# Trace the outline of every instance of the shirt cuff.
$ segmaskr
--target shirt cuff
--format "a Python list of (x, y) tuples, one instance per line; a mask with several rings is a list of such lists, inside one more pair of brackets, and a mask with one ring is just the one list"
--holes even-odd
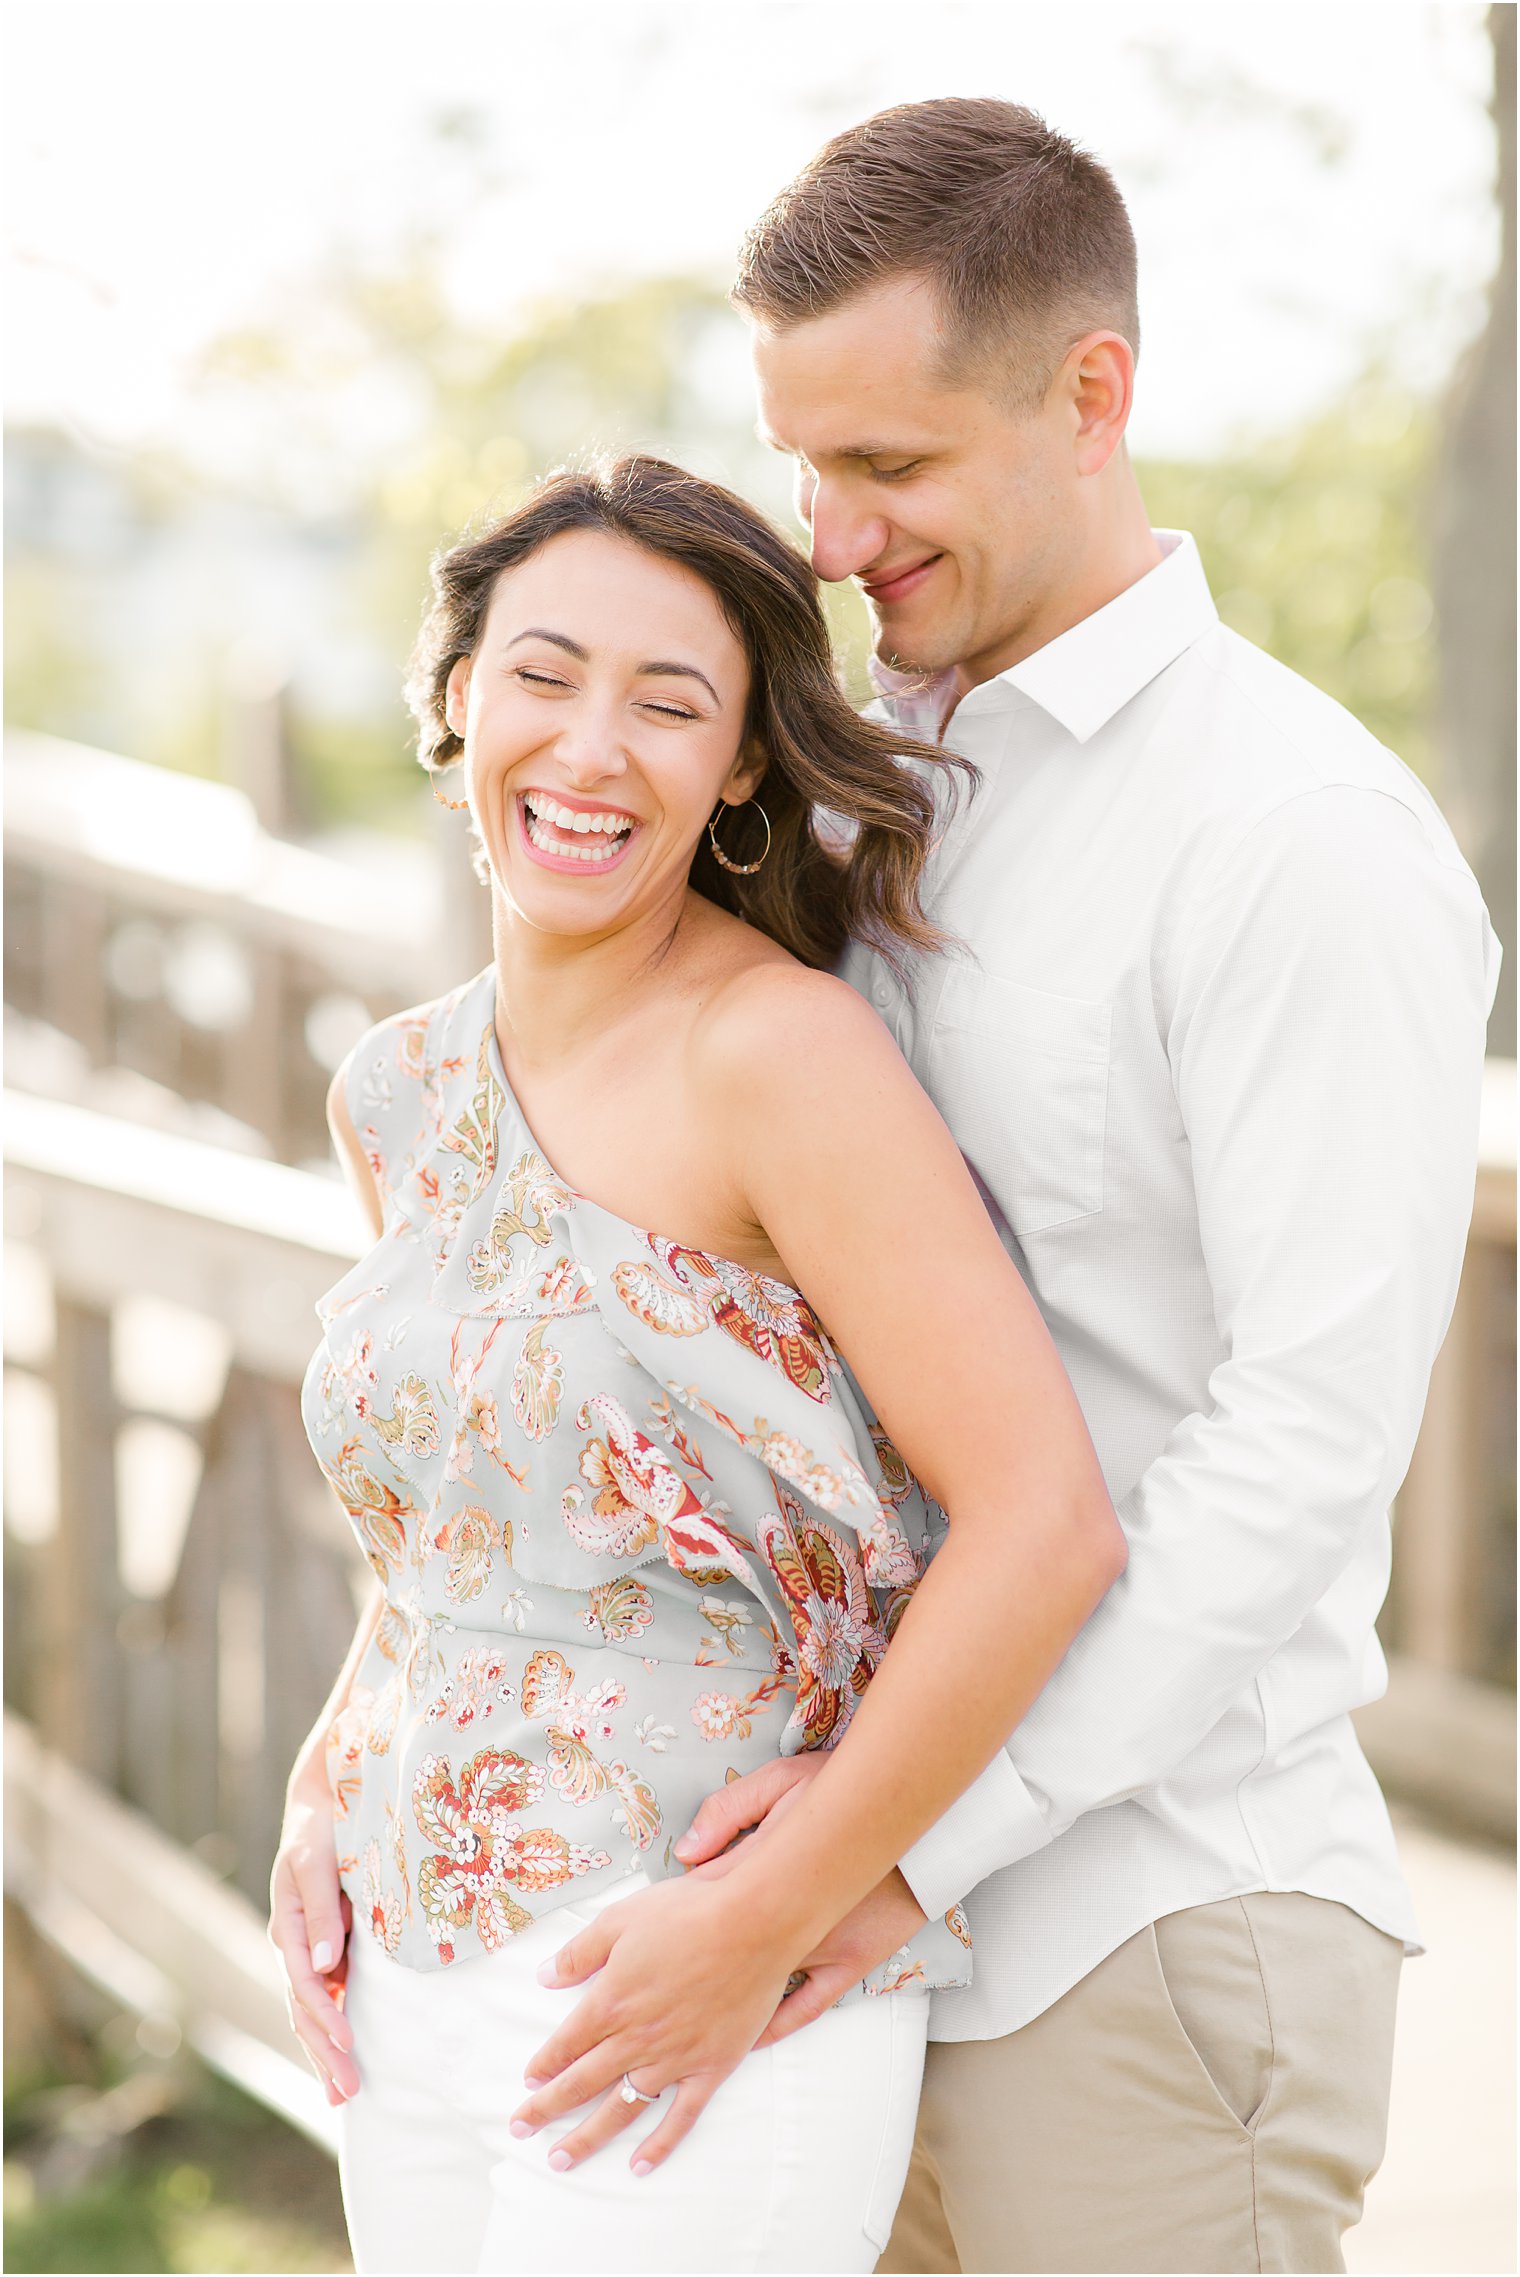
[(1053, 1838), (1050, 1828), (1006, 1750), (1000, 1750), (983, 1772), (900, 1860), (900, 1871), (930, 1921), (942, 1915), (989, 1875), (1041, 1849)]

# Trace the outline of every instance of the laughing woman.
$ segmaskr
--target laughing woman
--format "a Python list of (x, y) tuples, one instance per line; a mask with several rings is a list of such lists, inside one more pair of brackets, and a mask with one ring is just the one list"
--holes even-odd
[[(292, 1779), (271, 1916), (299, 2035), (341, 2111), (343, 2187), (358, 2271), (866, 2270), (885, 2241), (910, 2153), (931, 1988), (964, 1981), (974, 1963), (959, 1912), (924, 1925), (895, 1863), (1002, 1745), (1124, 1561), (1121, 1538), (1069, 1384), (950, 1138), (869, 1007), (825, 970), (852, 936), (901, 959), (938, 946), (917, 899), (943, 760), (856, 718), (837, 687), (813, 576), (785, 541), (738, 498), (658, 461), (632, 457), (599, 475), (559, 475), (500, 525), (441, 558), (412, 683), (423, 759), (449, 803), (468, 808), (493, 901), (494, 961), (474, 981), (370, 1031), (333, 1084), (332, 1128), (376, 1243), (328, 1295), (303, 1400), (310, 1437), (375, 1573), (374, 1600)], [(683, 1876), (672, 1847), (715, 1784), (800, 1748), (832, 1751), (806, 1792), (716, 1865)], [(594, 1944), (596, 2026), (568, 2089), (592, 2109), (543, 2121), (523, 2075), (569, 2014), (552, 1957), (576, 1935)], [(896, 1950), (815, 2021), (754, 2046), (808, 1965), (826, 1977), (830, 1932), (870, 1894)], [(700, 2025), (663, 2023), (657, 1986), (678, 1976)]]

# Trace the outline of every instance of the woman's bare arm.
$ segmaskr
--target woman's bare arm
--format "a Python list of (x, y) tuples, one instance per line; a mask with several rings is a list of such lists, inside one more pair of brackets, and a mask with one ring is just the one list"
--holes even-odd
[(739, 1108), (733, 1143), (744, 1146), (744, 1182), (758, 1220), (848, 1361), (876, 1415), (914, 1473), (950, 1517), (949, 1535), (923, 1578), (843, 1742), (752, 1862), (757, 1888), (825, 1930), (873, 1886), (1004, 1744), (1125, 1562), (1124, 1542), (1075, 1395), (1031, 1295), (1003, 1248), (952, 1137), (876, 1016), (851, 989), (816, 973), (767, 969), (762, 1027), (806, 1037), (806, 1049), (720, 1089)]
[[(953, 1140), (873, 1012), (839, 982), (793, 968), (747, 974), (714, 1031), (701, 1095), (716, 1102), (712, 1144), (736, 1169), (756, 1224), (830, 1329), (887, 1432), (951, 1525), (841, 1743), (756, 1841), (725, 1859), (723, 1875), (659, 1888), (606, 1911), (567, 1946), (571, 1982), (600, 1967), (602, 1975), (535, 2064), (553, 2083), (518, 2114), (534, 2125), (575, 2107), (626, 2070), (691, 2082), (637, 2156), (653, 2164), (680, 2139), (715, 2086), (771, 2019), (778, 1985), (861, 1900), (1001, 1748), (1124, 1563), (1124, 1544), (1075, 1397), (1033, 1302), (1001, 1245)], [(584, 2155), (629, 2115), (609, 2103), (561, 2146)]]
[[(351, 2033), (332, 1997), (343, 1981), (348, 1924), (337, 1872), (332, 1799), (326, 1764), (327, 1733), (345, 1705), (378, 1621), (383, 1598), (378, 1582), (372, 1585), (338, 1676), (295, 1760), (287, 1786), (281, 1837), (272, 1872), (269, 1934), (286, 1968), (291, 2023), (333, 2104), (356, 2092), (359, 2078), (350, 2058)], [(328, 1121), (345, 1176), (377, 1237), (383, 1224), (379, 1197), (345, 1103), (346, 1062), (334, 1079), (328, 1095)]]

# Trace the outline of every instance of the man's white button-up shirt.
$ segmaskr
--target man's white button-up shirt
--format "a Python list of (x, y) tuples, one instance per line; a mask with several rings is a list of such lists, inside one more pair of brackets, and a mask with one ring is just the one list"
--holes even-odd
[[(1418, 1950), (1386, 1811), (1347, 1715), (1386, 1684), (1374, 1623), (1390, 1570), (1389, 1505), (1407, 1466), (1457, 1285), (1473, 1196), (1485, 1028), (1499, 957), (1476, 884), (1434, 803), (1412, 774), (1333, 701), (1220, 624), (1191, 538), (1158, 532), (1165, 558), (1117, 599), (958, 705), (945, 740), (982, 769), (981, 788), (946, 813), (925, 902), (960, 948), (915, 964), (905, 990), (874, 957), (852, 950), (845, 973), (878, 1006), (954, 1133), (1070, 1372), (1129, 1542), (1129, 1565), (1002, 1754), (903, 1862), (930, 1915), (965, 1896), (974, 1935), (974, 1984), (934, 1998), (936, 2038), (993, 2037), (1033, 2018), (1130, 1935), (1168, 1911), (1262, 1889), (1336, 1899)], [(895, 683), (885, 716), (933, 740), (945, 699)]]

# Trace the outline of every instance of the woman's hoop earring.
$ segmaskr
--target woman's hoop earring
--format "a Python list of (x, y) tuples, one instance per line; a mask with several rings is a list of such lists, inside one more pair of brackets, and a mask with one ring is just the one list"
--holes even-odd
[[(761, 868), (769, 853), (772, 841), (771, 825), (764, 809), (755, 801), (749, 801), (760, 814), (765, 827), (765, 845), (759, 857), (753, 862), (743, 863), (735, 861), (724, 852), (716, 838), (716, 816), (709, 822), (708, 831), (714, 857), (723, 868), (731, 873), (745, 875), (752, 874)], [(730, 811), (726, 802), (719, 801), (719, 813)]]
[[(469, 803), (468, 798), (454, 799), (440, 793), (439, 784), (445, 769), (431, 769), (433, 797), (440, 805), (453, 810), (460, 810), (468, 807)], [(450, 767), (460, 764), (458, 760), (449, 763)]]

